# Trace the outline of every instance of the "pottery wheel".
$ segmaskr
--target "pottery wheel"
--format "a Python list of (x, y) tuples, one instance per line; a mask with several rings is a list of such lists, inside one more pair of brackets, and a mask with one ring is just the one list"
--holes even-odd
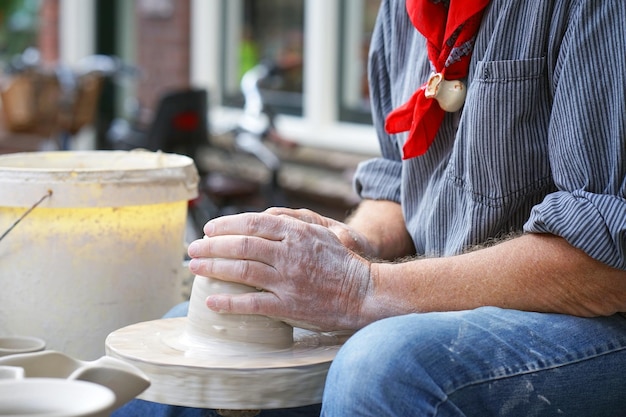
[(349, 334), (341, 332), (315, 332), (292, 327), (282, 322), (263, 316), (219, 314), (211, 311), (203, 303), (209, 293), (242, 293), (256, 290), (243, 285), (228, 283), (205, 277), (196, 277), (192, 289), (188, 316), (137, 323), (115, 331), (108, 336), (105, 343), (107, 355), (127, 361), (145, 372), (151, 380), (151, 386), (138, 397), (143, 399), (166, 404), (205, 408), (238, 410), (287, 408), (320, 403), (328, 369), (338, 350)]

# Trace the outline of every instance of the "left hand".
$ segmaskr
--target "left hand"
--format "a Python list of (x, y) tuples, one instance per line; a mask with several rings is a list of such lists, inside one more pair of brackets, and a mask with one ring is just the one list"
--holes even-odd
[(275, 215), (286, 216), (290, 216), (305, 222), (320, 225), (326, 227), (335, 234), (344, 246), (360, 255), (369, 259), (376, 256), (375, 251), (365, 236), (358, 232), (353, 228), (346, 224), (328, 217), (323, 216), (309, 209), (294, 209), (279, 207), (271, 207), (264, 212)]
[(222, 294), (211, 295), (207, 300), (207, 306), (214, 311), (239, 314), (258, 314), (279, 319), (298, 327), (323, 330), (357, 329), (362, 326), (361, 309), (370, 289), (370, 262), (348, 249), (328, 227), (303, 221), (290, 216), (279, 216), (267, 213), (246, 213), (213, 219), (204, 226), (205, 238), (192, 243), (187, 250), (192, 259), (189, 266), (192, 273), (247, 285), (264, 291), (236, 295)]

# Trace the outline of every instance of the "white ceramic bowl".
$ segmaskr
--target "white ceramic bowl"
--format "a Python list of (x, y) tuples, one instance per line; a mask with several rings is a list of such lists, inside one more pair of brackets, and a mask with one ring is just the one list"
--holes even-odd
[(109, 415), (115, 400), (115, 396), (111, 390), (103, 386), (93, 383), (84, 381), (52, 378), (28, 378), (19, 380), (6, 380), (0, 381), (0, 415), (7, 417), (97, 417)]
[(0, 339), (0, 357), (15, 354), (35, 352), (44, 350), (46, 346), (45, 341), (39, 338), (26, 336), (2, 336)]

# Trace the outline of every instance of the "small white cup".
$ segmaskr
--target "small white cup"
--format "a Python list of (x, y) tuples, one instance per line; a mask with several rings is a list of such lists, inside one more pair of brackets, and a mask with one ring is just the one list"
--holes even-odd
[(0, 357), (16, 354), (36, 352), (45, 350), (46, 342), (40, 338), (27, 336), (19, 336), (0, 336)]

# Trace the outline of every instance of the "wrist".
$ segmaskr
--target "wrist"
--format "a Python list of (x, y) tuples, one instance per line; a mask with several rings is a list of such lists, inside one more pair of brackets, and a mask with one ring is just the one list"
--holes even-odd
[(370, 259), (393, 260), (414, 254), (415, 250), (411, 237), (406, 228), (401, 206), (397, 202), (381, 200), (364, 200), (355, 213), (346, 220), (347, 224), (361, 237), (363, 242), (360, 246), (369, 248), (367, 255)]
[(357, 323), (357, 328), (361, 328), (371, 323), (385, 318), (414, 312), (414, 309), (407, 307), (405, 298), (398, 293), (399, 285), (402, 280), (398, 280), (397, 272), (398, 264), (383, 262), (371, 262), (369, 268), (369, 283), (359, 311)]

